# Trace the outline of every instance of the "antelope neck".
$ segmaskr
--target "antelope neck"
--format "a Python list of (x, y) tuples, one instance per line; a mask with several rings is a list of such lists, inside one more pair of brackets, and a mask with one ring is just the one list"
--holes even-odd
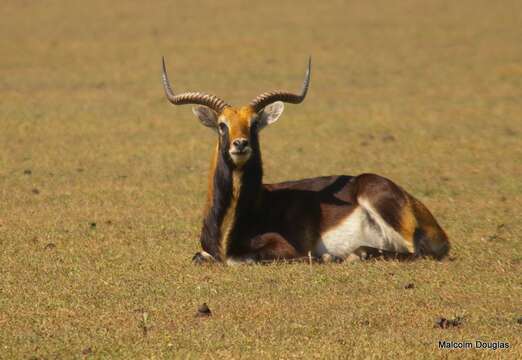
[(250, 158), (240, 169), (236, 168), (226, 152), (218, 145), (215, 153), (209, 178), (209, 185), (206, 214), (203, 226), (202, 243), (208, 245), (206, 251), (224, 260), (229, 246), (234, 236), (234, 230), (242, 217), (254, 212), (259, 203), (262, 186), (262, 166), (260, 152), (255, 148)]

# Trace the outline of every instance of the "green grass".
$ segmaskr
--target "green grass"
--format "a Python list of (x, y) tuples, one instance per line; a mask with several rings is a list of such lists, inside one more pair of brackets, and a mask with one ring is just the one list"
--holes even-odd
[[(237, 1), (194, 3), (188, 1), (145, 3), (90, 1), (79, 5), (63, 1), (8, 1), (3, 5), (0, 44), (0, 358), (239, 358), (431, 358), (522, 357), (521, 330), (516, 318), (522, 317), (522, 45), (522, 7), (518, 1), (495, 3), (484, 1), (327, 2), (305, 1), (300, 4), (268, 0), (255, 3)], [(198, 124), (188, 107), (171, 107), (164, 98), (159, 76), (161, 55), (165, 55), (175, 90), (198, 90), (216, 93), (236, 105), (245, 103), (259, 93), (279, 86), (298, 90), (309, 53), (314, 57), (311, 90), (304, 105), (288, 107), (280, 122), (261, 134), (267, 183), (330, 174), (378, 173), (396, 181), (426, 204), (449, 234), (452, 244), (451, 259), (441, 262), (425, 260), (409, 263), (386, 261), (323, 265), (293, 264), (228, 267), (191, 265), (190, 258), (196, 252), (214, 134)], [(511, 342), (509, 351), (452, 351), (436, 349), (439, 340), (497, 340)], [(436, 318), (464, 316), (460, 327), (442, 329), (434, 327)], [(205, 301), (213, 312), (209, 318), (195, 317), (197, 307)]]

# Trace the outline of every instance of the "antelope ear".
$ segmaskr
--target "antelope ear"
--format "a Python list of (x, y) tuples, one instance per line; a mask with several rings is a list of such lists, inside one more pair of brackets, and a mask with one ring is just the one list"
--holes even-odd
[(217, 127), (218, 117), (217, 113), (212, 109), (208, 107), (204, 106), (196, 106), (192, 108), (193, 113), (197, 116), (200, 121), (204, 126), (212, 128), (217, 131)]
[(265, 107), (259, 114), (259, 130), (277, 121), (281, 115), (284, 109), (284, 103), (280, 101), (277, 101)]

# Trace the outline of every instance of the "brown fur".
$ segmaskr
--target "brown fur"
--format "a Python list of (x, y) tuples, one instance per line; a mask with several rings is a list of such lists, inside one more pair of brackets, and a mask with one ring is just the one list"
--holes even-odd
[[(447, 236), (428, 209), (418, 200), (398, 186), (389, 180), (374, 174), (364, 174), (357, 177), (357, 197), (363, 197), (369, 200), (385, 221), (391, 225), (410, 244), (409, 248), (411, 252), (421, 251), (418, 255), (431, 256), (436, 258), (440, 258), (447, 254), (449, 250), (449, 242)], [(416, 241), (421, 241), (423, 244), (415, 244)]]
[(254, 110), (249, 106), (245, 106), (240, 108), (228, 107), (224, 109), (220, 117), (220, 121), (223, 121), (227, 123), (229, 130), (230, 141), (232, 142), (239, 138), (250, 138), (250, 122), (254, 114)]
[[(258, 135), (258, 129), (254, 130), (253, 122), (259, 117), (250, 106), (240, 108), (226, 107), (217, 119), (218, 124), (225, 123), (227, 127), (219, 130), (220, 137), (211, 165), (207, 203), (201, 240), (204, 250), (223, 262), (227, 258), (263, 260), (292, 259), (304, 257), (310, 252), (314, 253), (323, 234), (340, 225), (359, 207), (369, 206), (377, 215), (364, 211), (371, 226), (378, 226), (373, 216), (378, 216), (403, 237), (406, 245), (400, 245), (398, 249), (406, 247), (407, 253), (422, 256), (442, 257), (450, 250), (446, 235), (431, 214), (421, 203), (390, 180), (374, 174), (363, 174), (356, 177), (348, 176), (331, 176), (267, 185), (262, 184), (262, 166)], [(235, 139), (248, 139), (250, 155), (244, 162), (235, 162), (229, 152)], [(368, 248), (360, 253), (372, 253)]]

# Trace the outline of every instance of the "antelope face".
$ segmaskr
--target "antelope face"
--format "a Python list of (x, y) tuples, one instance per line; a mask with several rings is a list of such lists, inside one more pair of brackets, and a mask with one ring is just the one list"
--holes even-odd
[(224, 109), (223, 113), (218, 117), (218, 131), (222, 148), (227, 149), (229, 155), (235, 165), (240, 167), (248, 161), (252, 153), (252, 145), (253, 141), (252, 136), (255, 136), (256, 128), (256, 116), (251, 108), (245, 107), (237, 109), (228, 107)]
[(230, 107), (225, 107), (220, 114), (208, 107), (204, 106), (200, 106), (193, 108), (193, 112), (199, 119), (203, 125), (213, 128), (218, 134), (219, 138), (219, 146), (221, 150), (226, 152), (236, 167), (242, 167), (250, 158), (258, 143), (257, 139), (259, 131), (268, 125), (273, 123), (278, 120), (284, 109), (283, 103), (278, 101), (267, 106), (257, 113), (252, 106), (246, 106), (239, 108)]

